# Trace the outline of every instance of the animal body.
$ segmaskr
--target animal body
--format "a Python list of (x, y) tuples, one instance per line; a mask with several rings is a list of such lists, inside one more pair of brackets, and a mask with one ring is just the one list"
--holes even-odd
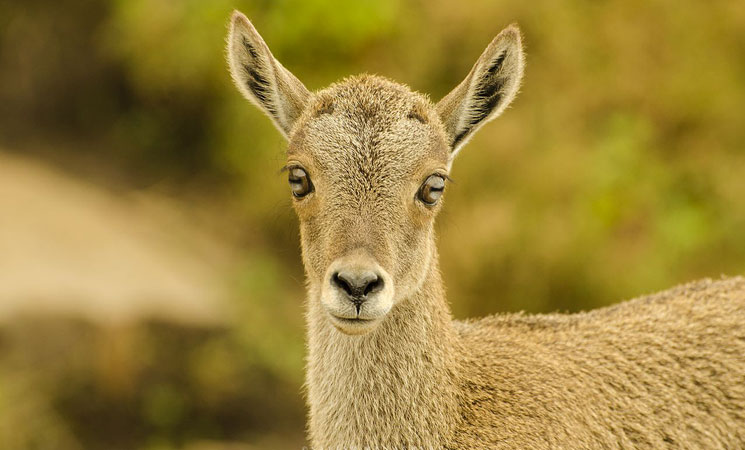
[(228, 40), (228, 58), (233, 79), (243, 95), (263, 110), (288, 139), (287, 171), (295, 209), (300, 221), (302, 255), (307, 277), (307, 399), (309, 407), (309, 440), (315, 449), (491, 448), (508, 449), (579, 448), (745, 448), (745, 279), (737, 278), (701, 281), (592, 312), (568, 315), (501, 315), (461, 322), (452, 320), (440, 275), (433, 227), (454, 157), (478, 128), (501, 113), (516, 95), (524, 67), (519, 29), (513, 25), (504, 30), (487, 47), (463, 82), (437, 104), (395, 82), (376, 76), (354, 76), (313, 94), (276, 60), (247, 17), (235, 11)]

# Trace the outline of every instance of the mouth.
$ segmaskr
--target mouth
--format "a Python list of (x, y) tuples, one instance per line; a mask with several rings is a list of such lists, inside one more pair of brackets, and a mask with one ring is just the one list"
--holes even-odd
[(341, 317), (331, 314), (330, 315), (332, 324), (341, 331), (347, 334), (360, 334), (371, 328), (374, 323), (378, 322), (378, 319), (350, 318)]
[(375, 319), (352, 318), (347, 318), (341, 317), (331, 314), (331, 317), (336, 321), (346, 324), (361, 324), (370, 323), (375, 321)]

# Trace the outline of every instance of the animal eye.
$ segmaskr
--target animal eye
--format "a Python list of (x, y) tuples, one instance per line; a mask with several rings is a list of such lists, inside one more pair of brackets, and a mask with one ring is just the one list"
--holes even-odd
[(418, 199), (427, 205), (431, 206), (437, 203), (443, 193), (445, 185), (445, 178), (438, 174), (433, 174), (427, 178), (420, 188), (417, 195)]
[(304, 197), (313, 191), (313, 184), (312, 184), (309, 176), (305, 170), (299, 167), (289, 169), (288, 179), (293, 196), (297, 198), (302, 198)]

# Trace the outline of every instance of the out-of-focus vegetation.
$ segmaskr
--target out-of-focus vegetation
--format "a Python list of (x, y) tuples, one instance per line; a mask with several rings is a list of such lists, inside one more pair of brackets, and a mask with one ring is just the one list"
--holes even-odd
[[(192, 249), (186, 277), (218, 265), (223, 292), (218, 319), (182, 321), (173, 300), (152, 319), (145, 313), (120, 320), (32, 307), (39, 294), (10, 289), (17, 280), (0, 274), (0, 303), (26, 305), (22, 315), (0, 307), (0, 448), (289, 448), (303, 443), (302, 360), (302, 270), (286, 181), (276, 171), (283, 163), (284, 141), (267, 120), (232, 88), (224, 61), (224, 34), (231, 9), (239, 8), (251, 18), (277, 57), (313, 90), (346, 75), (363, 71), (386, 75), (439, 99), (461, 80), (490, 39), (511, 21), (521, 24), (529, 57), (521, 95), (501, 119), (485, 127), (457, 158), (445, 208), (439, 220), (441, 264), (456, 317), (504, 311), (572, 311), (600, 306), (695, 278), (745, 272), (745, 8), (741, 1), (681, 2), (670, 0), (640, 1), (415, 1), (337, 2), (326, 0), (199, 1), (195, 0), (25, 1), (0, 0), (0, 152), (55, 170), (106, 195), (77, 202), (102, 229), (133, 230), (156, 228), (163, 233), (135, 233), (131, 239), (149, 239), (152, 252), (170, 252), (170, 262), (196, 246), (192, 228), (202, 228), (211, 246), (230, 249), (228, 257)], [(36, 230), (26, 213), (64, 204), (52, 194), (14, 203), (15, 194), (0, 194), (0, 268), (28, 267), (31, 280), (37, 249), (50, 247), (62, 256), (59, 271), (74, 270), (63, 261), (83, 258), (91, 280), (108, 280), (104, 271), (117, 272), (106, 285), (111, 292), (138, 292), (136, 272), (151, 269), (131, 252), (87, 252), (107, 246), (110, 234), (85, 232), (74, 245), (59, 247), (60, 237), (77, 234), (74, 227), (42, 232), (25, 253), (11, 230)], [(154, 196), (181, 212), (147, 225), (129, 221), (130, 212), (115, 215), (116, 226), (104, 226), (105, 205), (133, 198)], [(38, 284), (69, 303), (89, 290), (54, 283), (75, 278), (51, 276), (48, 263)], [(28, 179), (0, 164), (0, 176), (23, 188)], [(160, 294), (143, 291), (143, 301), (158, 304)], [(152, 208), (122, 209), (150, 217)], [(57, 178), (50, 178), (46, 192), (55, 192)], [(54, 229), (55, 220), (46, 217), (43, 230)]]

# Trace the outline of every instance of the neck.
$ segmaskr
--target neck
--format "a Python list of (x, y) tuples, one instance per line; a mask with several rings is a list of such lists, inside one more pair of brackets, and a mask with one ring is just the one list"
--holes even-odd
[(442, 447), (452, 433), (457, 415), (457, 401), (455, 376), (457, 364), (455, 357), (457, 341), (445, 297), (439, 270), (435, 261), (430, 268), (423, 286), (410, 297), (399, 301), (375, 330), (362, 336), (344, 335), (333, 327), (325, 316), (314, 288), (309, 288), (308, 323), (309, 347), (307, 381), (310, 412), (310, 432), (313, 445), (318, 448)]

